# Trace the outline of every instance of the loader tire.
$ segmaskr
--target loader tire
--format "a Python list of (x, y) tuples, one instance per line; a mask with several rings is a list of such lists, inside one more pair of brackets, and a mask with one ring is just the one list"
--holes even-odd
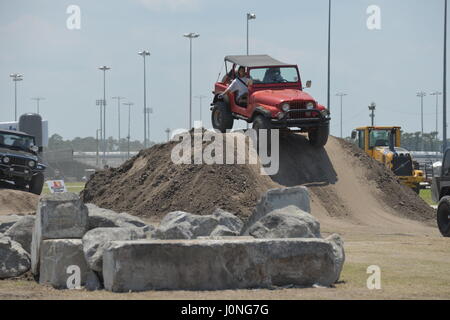
[(440, 200), (437, 211), (437, 222), (439, 230), (444, 237), (450, 237), (450, 196), (445, 196)]

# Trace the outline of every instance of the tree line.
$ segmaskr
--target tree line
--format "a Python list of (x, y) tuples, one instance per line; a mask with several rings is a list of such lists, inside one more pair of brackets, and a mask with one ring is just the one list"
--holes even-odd
[[(49, 139), (48, 148), (50, 151), (63, 150), (72, 150), (75, 152), (96, 152), (99, 147), (100, 152), (104, 150), (97, 144), (99, 143), (96, 138), (92, 137), (84, 137), (86, 138), (77, 137), (71, 140), (64, 140), (62, 136), (58, 134), (53, 134)], [(107, 138), (107, 152), (115, 152), (119, 151), (126, 152), (128, 149), (128, 140), (124, 138), (119, 140), (112, 137)], [(130, 151), (138, 151), (144, 148), (144, 146), (142, 142), (138, 140), (131, 140), (130, 143)], [(151, 146), (156, 143), (150, 142), (149, 145)]]

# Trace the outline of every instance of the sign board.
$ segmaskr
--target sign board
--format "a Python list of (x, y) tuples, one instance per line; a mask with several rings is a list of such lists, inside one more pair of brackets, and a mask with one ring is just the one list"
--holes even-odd
[(63, 180), (50, 180), (46, 182), (49, 189), (52, 194), (55, 193), (62, 193), (67, 192), (67, 189)]

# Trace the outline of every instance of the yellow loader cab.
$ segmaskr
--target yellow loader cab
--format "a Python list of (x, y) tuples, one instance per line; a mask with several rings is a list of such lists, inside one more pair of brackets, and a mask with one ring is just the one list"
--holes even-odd
[(377, 126), (375, 127), (360, 127), (352, 132), (352, 138), (356, 144), (368, 154), (372, 158), (386, 165), (399, 179), (403, 184), (411, 188), (417, 193), (419, 193), (421, 186), (420, 184), (425, 181), (423, 170), (414, 170), (413, 160), (409, 151), (400, 147), (401, 143), (401, 127), (383, 127)]

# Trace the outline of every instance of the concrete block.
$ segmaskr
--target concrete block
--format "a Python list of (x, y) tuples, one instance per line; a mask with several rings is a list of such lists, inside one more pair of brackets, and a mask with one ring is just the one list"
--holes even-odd
[(339, 279), (336, 264), (341, 262), (336, 255), (331, 242), (323, 239), (306, 239), (198, 240), (160, 240), (120, 241), (114, 242), (104, 251), (103, 262), (103, 274), (105, 289), (116, 292), (155, 290), (212, 290), (262, 288), (291, 285), (298, 286), (330, 286)]
[(40, 256), (39, 284), (48, 284), (58, 289), (66, 289), (68, 283), (75, 283), (75, 277), (79, 277), (79, 283), (82, 287), (85, 283), (88, 272), (90, 271), (84, 256), (82, 243), (82, 239), (60, 239), (56, 240), (44, 240), (41, 245)]

